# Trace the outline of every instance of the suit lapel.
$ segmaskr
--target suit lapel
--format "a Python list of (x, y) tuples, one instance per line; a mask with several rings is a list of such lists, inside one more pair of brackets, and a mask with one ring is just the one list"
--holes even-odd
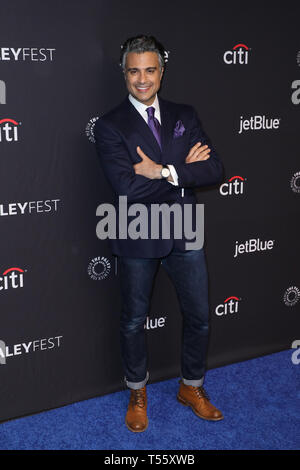
[(168, 105), (166, 101), (160, 98), (159, 99), (161, 118), (161, 135), (162, 149), (163, 153), (167, 153), (167, 150), (170, 142), (172, 138), (173, 120), (172, 116), (169, 110)]

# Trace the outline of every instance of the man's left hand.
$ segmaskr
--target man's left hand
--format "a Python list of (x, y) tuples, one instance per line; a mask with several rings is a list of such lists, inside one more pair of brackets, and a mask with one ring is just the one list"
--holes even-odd
[(142, 161), (138, 163), (133, 165), (136, 174), (144, 176), (151, 179), (160, 179), (162, 178), (160, 173), (162, 168), (162, 165), (156, 163), (152, 160), (143, 152), (139, 146), (138, 145), (137, 150), (138, 155), (142, 158)]

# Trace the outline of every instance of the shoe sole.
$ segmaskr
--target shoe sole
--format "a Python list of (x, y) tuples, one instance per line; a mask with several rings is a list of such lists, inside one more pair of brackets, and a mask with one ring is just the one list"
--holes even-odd
[(219, 421), (223, 419), (225, 418), (222, 416), (219, 418), (208, 418), (202, 415), (198, 412), (197, 411), (191, 404), (187, 402), (178, 395), (177, 394), (177, 398), (178, 402), (185, 406), (191, 407), (192, 411), (199, 417), (205, 420), (212, 421)]
[(144, 432), (148, 427), (148, 417), (147, 420), (146, 427), (144, 429), (140, 430), (136, 430), (130, 427), (126, 420), (125, 419), (125, 423), (127, 427), (131, 432), (138, 433)]

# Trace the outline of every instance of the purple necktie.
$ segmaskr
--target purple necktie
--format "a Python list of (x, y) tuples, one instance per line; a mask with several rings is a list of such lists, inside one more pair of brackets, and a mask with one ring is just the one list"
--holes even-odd
[(154, 116), (155, 108), (153, 107), (149, 107), (145, 109), (148, 115), (148, 124), (154, 135), (161, 149), (161, 126), (159, 122)]

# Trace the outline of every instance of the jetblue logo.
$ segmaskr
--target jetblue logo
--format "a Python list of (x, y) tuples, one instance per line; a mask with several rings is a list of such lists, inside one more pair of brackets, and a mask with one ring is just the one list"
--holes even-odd
[(246, 253), (250, 253), (260, 251), (272, 250), (273, 249), (275, 240), (263, 241), (262, 242), (259, 238), (257, 239), (251, 239), (247, 241), (244, 243), (239, 244), (239, 243), (240, 242), (236, 241), (234, 258), (235, 258), (240, 254)]
[(151, 318), (148, 316), (144, 325), (144, 329), (151, 330), (164, 327), (166, 322), (166, 317), (152, 318)]
[(244, 119), (242, 115), (240, 118), (240, 122), (239, 131), (238, 133), (240, 134), (245, 131), (252, 130), (265, 130), (278, 129), (280, 124), (280, 118), (268, 118), (265, 116), (263, 116), (257, 115), (253, 116), (248, 119)]

